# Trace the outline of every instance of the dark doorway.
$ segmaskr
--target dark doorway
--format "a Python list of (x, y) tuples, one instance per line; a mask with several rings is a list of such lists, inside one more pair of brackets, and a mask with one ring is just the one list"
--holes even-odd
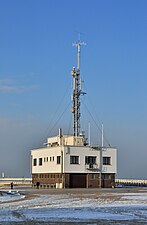
[(70, 174), (70, 188), (86, 188), (86, 174)]

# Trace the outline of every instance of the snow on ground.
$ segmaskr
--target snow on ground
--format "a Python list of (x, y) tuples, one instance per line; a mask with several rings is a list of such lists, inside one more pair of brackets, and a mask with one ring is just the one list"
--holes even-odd
[(24, 198), (26, 197), (22, 195), (18, 192), (16, 191), (12, 191), (10, 190), (8, 191), (0, 191), (0, 203), (3, 202), (7, 202), (17, 200)]
[(21, 195), (15, 196), (0, 196), (0, 222), (7, 221), (29, 221), (33, 220), (42, 221), (51, 221), (58, 222), (65, 221), (69, 222), (86, 221), (95, 221), (100, 219), (105, 220), (126, 221), (133, 220), (139, 221), (143, 221), (143, 224), (147, 223), (147, 194), (146, 189), (145, 191), (135, 192), (114, 192), (116, 191), (111, 192), (91, 193), (73, 194), (72, 192), (68, 193), (49, 194), (37, 193), (33, 194), (33, 198), (20, 199), (25, 197)]

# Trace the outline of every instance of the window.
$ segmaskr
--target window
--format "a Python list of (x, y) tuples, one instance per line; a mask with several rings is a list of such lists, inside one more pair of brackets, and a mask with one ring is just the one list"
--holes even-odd
[(37, 166), (37, 159), (35, 159), (37, 158), (33, 159), (33, 166)]
[(112, 179), (111, 174), (102, 174), (102, 179), (109, 180), (111, 180)]
[(57, 164), (61, 164), (61, 156), (57, 156)]
[(95, 180), (95, 174), (91, 174), (91, 179), (94, 180)]
[(39, 166), (43, 165), (42, 164), (42, 158), (39, 158)]
[(96, 164), (96, 156), (85, 156), (85, 164)]
[(56, 178), (62, 178), (62, 174), (56, 174)]
[(79, 164), (79, 156), (70, 156), (70, 164)]
[(44, 162), (48, 162), (48, 157), (45, 157), (44, 160)]
[(103, 165), (111, 165), (111, 157), (103, 157)]
[(45, 175), (41, 174), (40, 173), (39, 178), (43, 178), (44, 176)]
[(50, 156), (50, 160), (51, 162), (51, 158)]
[(54, 158), (53, 156), (53, 160), (54, 162)]

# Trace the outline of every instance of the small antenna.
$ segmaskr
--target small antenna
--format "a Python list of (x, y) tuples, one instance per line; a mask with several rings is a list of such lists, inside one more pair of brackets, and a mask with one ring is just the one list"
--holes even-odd
[(102, 125), (102, 143), (101, 144), (103, 149), (104, 145), (104, 140), (103, 127), (103, 122)]
[(81, 39), (81, 33), (79, 31), (78, 36), (78, 40), (80, 43)]
[(77, 42), (72, 44), (72, 45), (77, 47), (77, 68), (80, 72), (80, 59), (81, 47), (82, 45), (86, 45), (86, 43), (85, 42), (81, 42), (80, 40)]
[(89, 121), (89, 123), (88, 136), (89, 146), (91, 146), (91, 126)]

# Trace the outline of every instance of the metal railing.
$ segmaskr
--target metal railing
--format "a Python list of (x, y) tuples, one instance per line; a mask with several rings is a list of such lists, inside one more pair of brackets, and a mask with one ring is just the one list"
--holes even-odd
[(19, 185), (32, 185), (32, 178), (0, 178), (0, 186), (4, 185), (8, 185), (13, 182), (14, 184)]

